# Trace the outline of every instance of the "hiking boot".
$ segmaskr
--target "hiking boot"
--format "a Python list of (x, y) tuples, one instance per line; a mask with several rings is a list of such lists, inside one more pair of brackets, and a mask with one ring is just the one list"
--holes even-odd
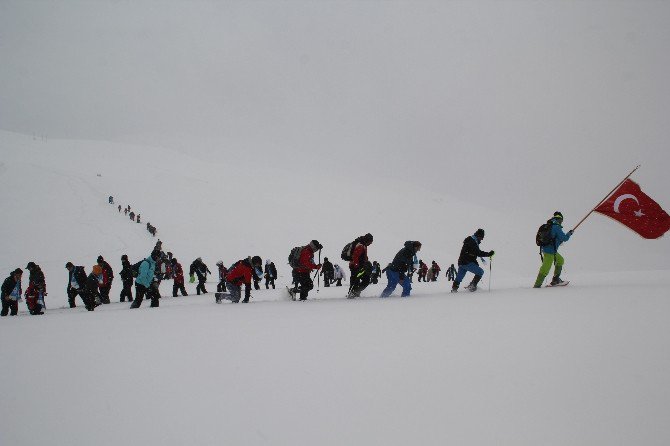
[(554, 276), (551, 281), (550, 284), (552, 286), (554, 286), (562, 284), (564, 281), (559, 278), (561, 277), (558, 277)]

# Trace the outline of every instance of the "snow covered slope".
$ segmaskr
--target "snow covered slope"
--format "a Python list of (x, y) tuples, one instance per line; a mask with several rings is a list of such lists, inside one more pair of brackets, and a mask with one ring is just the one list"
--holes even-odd
[[(290, 274), (285, 261), (291, 248), (317, 238), (324, 246), (323, 255), (338, 261), (341, 248), (355, 237), (370, 231), (376, 238), (369, 255), (385, 266), (406, 240), (422, 240), (421, 258), (436, 261), (444, 268), (456, 260), (464, 238), (481, 226), (488, 232), (482, 249), (496, 249), (495, 276), (496, 286), (528, 286), (536, 275), (539, 259), (533, 236), (538, 226), (556, 210), (553, 204), (540, 204), (536, 210), (512, 209), (503, 213), (420, 188), (420, 168), (411, 165), (392, 167), (399, 172), (396, 181), (385, 181), (373, 176), (378, 169), (390, 169), (382, 161), (369, 167), (371, 176), (348, 174), (345, 162), (340, 169), (314, 167), (295, 159), (293, 170), (276, 169), (261, 162), (232, 159), (224, 164), (212, 163), (160, 148), (133, 146), (103, 142), (46, 140), (0, 131), (0, 193), (6, 218), (0, 219), (0, 232), (6, 235), (0, 255), (0, 270), (4, 274), (33, 260), (45, 270), (51, 305), (65, 305), (66, 261), (90, 267), (101, 253), (118, 272), (122, 253), (134, 260), (148, 255), (155, 242), (145, 230), (145, 221), (158, 227), (158, 236), (185, 266), (200, 255), (212, 269), (218, 259), (228, 264), (252, 254), (274, 260), (282, 275)], [(580, 228), (574, 238), (561, 249), (566, 258), (566, 275), (579, 271), (670, 270), (667, 239), (647, 241), (596, 214)], [(110, 194), (122, 205), (130, 204), (142, 217), (142, 224), (134, 224), (106, 202)], [(588, 211), (584, 209), (561, 209), (566, 217), (566, 228)], [(457, 166), (445, 166), (445, 184), (449, 183), (449, 171)], [(112, 295), (119, 295), (119, 280), (114, 283)], [(510, 170), (510, 181), (524, 180)], [(650, 190), (651, 195), (662, 199), (661, 191)]]
[[(667, 444), (670, 439), (667, 371), (670, 366), (667, 287), (670, 283), (667, 239), (648, 242), (595, 215), (564, 248), (568, 289), (529, 289), (539, 264), (533, 234), (554, 207), (539, 205), (537, 210), (512, 209), (503, 214), (416, 187), (420, 168), (397, 166), (401, 180), (386, 182), (312, 166), (296, 161), (292, 172), (239, 159), (219, 165), (162, 149), (89, 141), (58, 141), (0, 132), (0, 195), (3, 208), (0, 271), (3, 275), (31, 260), (41, 265), (48, 279), (47, 315), (28, 317), (22, 303), (20, 317), (0, 319), (2, 395), (0, 445), (65, 444), (195, 444), (493, 444), (522, 445)], [(212, 295), (162, 299), (160, 309), (130, 310), (118, 301), (118, 280), (113, 284), (113, 303), (88, 314), (83, 308), (65, 309), (66, 260), (89, 267), (101, 253), (118, 273), (123, 252), (135, 260), (149, 253), (155, 242), (142, 225), (134, 224), (107, 203), (108, 195), (136, 210), (159, 229), (158, 236), (186, 267), (198, 255), (213, 269), (218, 258), (228, 263), (251, 254), (273, 259), (281, 272), (277, 290), (256, 290), (252, 305), (214, 304)], [(450, 294), (443, 276), (437, 283), (416, 285), (411, 299), (377, 300), (383, 284), (371, 286), (360, 300), (343, 300), (344, 288), (314, 290), (314, 302), (288, 302), (282, 290), (289, 272), (285, 259), (291, 247), (318, 238), (325, 247), (323, 254), (338, 261), (342, 245), (368, 230), (376, 236), (370, 255), (385, 265), (408, 238), (422, 240), (424, 260), (436, 260), (444, 267), (455, 261), (463, 238), (480, 226), (488, 230), (483, 248), (496, 250), (491, 293), (488, 289), (488, 269), (481, 292)], [(584, 209), (563, 210), (573, 224)], [(389, 169), (381, 162), (369, 169)]]

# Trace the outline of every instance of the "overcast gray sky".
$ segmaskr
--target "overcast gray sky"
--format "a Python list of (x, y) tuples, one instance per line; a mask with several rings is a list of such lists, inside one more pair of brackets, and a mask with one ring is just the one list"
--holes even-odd
[(396, 175), (485, 204), (507, 206), (516, 202), (527, 208), (547, 198), (549, 207), (588, 206), (638, 163), (644, 164), (637, 179), (654, 190), (670, 190), (667, 174), (670, 134), (670, 2), (626, 1), (410, 1), (232, 1), (210, 2), (135, 1), (0, 1), (0, 129), (75, 139), (102, 139), (163, 145), (218, 159), (257, 156), (260, 162), (280, 163), (300, 157), (317, 168), (342, 170), (344, 160), (375, 175)]

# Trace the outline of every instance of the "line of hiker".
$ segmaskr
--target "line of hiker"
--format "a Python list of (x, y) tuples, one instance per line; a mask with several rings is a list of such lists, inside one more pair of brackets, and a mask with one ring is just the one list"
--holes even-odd
[[(412, 289), (412, 275), (418, 268), (418, 281), (436, 281), (440, 268), (434, 260), (430, 268), (416, 257), (423, 245), (420, 241), (407, 241), (383, 270), (377, 261), (370, 261), (368, 251), (374, 240), (373, 234), (368, 233), (343, 246), (341, 258), (349, 263), (350, 285), (346, 297), (352, 299), (357, 298), (372, 283), (377, 283), (382, 273), (386, 274), (387, 284), (379, 297), (388, 298), (400, 284), (402, 297), (409, 297)], [(183, 267), (171, 252), (164, 252), (159, 238), (150, 255), (135, 264), (131, 264), (127, 255), (121, 255), (121, 285), (120, 302), (131, 302), (131, 308), (139, 308), (144, 298), (150, 299), (152, 307), (158, 307), (161, 296), (159, 287), (162, 280), (173, 280), (173, 297), (188, 296), (185, 286)], [(217, 261), (218, 279), (216, 301), (249, 302), (252, 284), (257, 291), (264, 277), (266, 289), (275, 288), (278, 268), (267, 258), (264, 270), (261, 256), (250, 256), (225, 267), (223, 261)], [(314, 280), (319, 273), (324, 279), (324, 287), (341, 286), (346, 277), (342, 269), (327, 258), (321, 263), (320, 258), (323, 247), (316, 239), (304, 245), (293, 248), (287, 260), (292, 269), (293, 286), (287, 288), (292, 299), (305, 301), (314, 286)], [(92, 311), (99, 305), (109, 304), (111, 287), (115, 276), (110, 264), (100, 254), (88, 275), (83, 266), (76, 266), (70, 260), (64, 265), (68, 272), (66, 289), (69, 307), (75, 308), (78, 295), (87, 310)], [(534, 287), (540, 288), (554, 264), (554, 273), (548, 286), (560, 286), (568, 284), (560, 278), (565, 261), (558, 251), (562, 243), (570, 239), (574, 231), (564, 232), (562, 228), (563, 214), (557, 211), (536, 233), (536, 243), (540, 248), (541, 264)], [(451, 292), (457, 292), (467, 273), (475, 275), (465, 289), (474, 292), (485, 273), (477, 259), (493, 258), (495, 251), (483, 251), (480, 247), (486, 232), (480, 228), (464, 239), (456, 267), (452, 264), (445, 273), (449, 281), (453, 281)], [(28, 287), (24, 294), (30, 315), (43, 315), (47, 293), (45, 277), (39, 265), (32, 261), (25, 266), (29, 272)], [(17, 314), (22, 294), (22, 270), (16, 267), (3, 282), (1, 292), (2, 316)], [(213, 274), (199, 256), (189, 265), (189, 283), (195, 283), (197, 276), (196, 295), (207, 294), (206, 284), (208, 274)], [(242, 299), (241, 289), (244, 284), (245, 292)], [(131, 290), (135, 283), (135, 298)]]
[[(130, 205), (127, 205), (123, 210), (124, 215), (128, 217), (132, 221), (136, 223), (141, 223), (141, 216), (138, 212), (137, 214), (132, 210)], [(147, 231), (154, 237), (156, 236), (157, 230), (155, 226), (151, 225), (151, 223), (147, 221), (146, 226)], [(115, 204), (113, 196), (110, 195), (108, 198), (108, 202), (113, 205)], [(120, 203), (117, 207), (119, 213), (123, 212), (122, 211), (122, 207)]]

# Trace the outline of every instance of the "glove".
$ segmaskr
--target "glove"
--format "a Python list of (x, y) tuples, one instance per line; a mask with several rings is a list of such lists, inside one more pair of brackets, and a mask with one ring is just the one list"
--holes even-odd
[(574, 230), (569, 230), (568, 233), (569, 236), (572, 236), (574, 234)]
[(190, 283), (194, 283), (195, 281), (195, 277), (194, 275), (190, 275), (189, 282)]
[(496, 252), (492, 250), (489, 252), (489, 256), (492, 257), (493, 257), (495, 253)]

